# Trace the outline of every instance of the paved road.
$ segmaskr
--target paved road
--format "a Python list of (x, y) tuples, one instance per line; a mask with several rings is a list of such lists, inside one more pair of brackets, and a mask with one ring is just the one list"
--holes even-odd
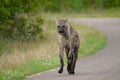
[(104, 49), (103, 49), (99, 51), (94, 55), (87, 57), (77, 61), (76, 72), (76, 74), (74, 75), (69, 75), (66, 70), (67, 69), (63, 69), (65, 70), (63, 74), (57, 74), (57, 69), (54, 69), (54, 70), (42, 73), (27, 77), (28, 80), (120, 80), (120, 18), (88, 18), (85, 18), (81, 19), (71, 19), (71, 21), (73, 21), (77, 23), (83, 23), (81, 24), (91, 25), (98, 29), (102, 31), (106, 34), (107, 38), (107, 44)]

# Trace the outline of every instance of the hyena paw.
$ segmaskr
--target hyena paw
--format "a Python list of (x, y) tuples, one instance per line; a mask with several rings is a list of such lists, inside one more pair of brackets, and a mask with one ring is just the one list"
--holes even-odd
[(67, 67), (67, 71), (70, 72), (71, 70), (71, 69), (68, 65)]
[(59, 69), (58, 72), (58, 73), (62, 73), (63, 71), (63, 69)]
[(75, 74), (74, 70), (70, 70), (69, 73), (70, 74)]
[(75, 72), (73, 71), (71, 71), (70, 74), (75, 74)]

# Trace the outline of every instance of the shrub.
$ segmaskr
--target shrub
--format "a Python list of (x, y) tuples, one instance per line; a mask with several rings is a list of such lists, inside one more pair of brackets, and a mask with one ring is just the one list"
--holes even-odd
[(32, 18), (28, 18), (24, 16), (18, 16), (13, 20), (7, 20), (7, 22), (0, 27), (1, 28), (0, 32), (4, 38), (15, 40), (24, 40), (25, 41), (31, 39), (35, 39), (33, 40), (38, 39), (42, 39), (43, 38), (43, 34), (42, 25), (44, 23), (44, 19), (43, 16), (39, 15), (41, 16), (34, 17)]

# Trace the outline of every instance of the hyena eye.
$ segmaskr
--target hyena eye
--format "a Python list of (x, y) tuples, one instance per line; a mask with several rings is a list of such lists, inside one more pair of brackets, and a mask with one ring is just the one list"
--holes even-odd
[(65, 28), (65, 26), (61, 26), (64, 28)]
[(61, 26), (56, 26), (59, 28)]

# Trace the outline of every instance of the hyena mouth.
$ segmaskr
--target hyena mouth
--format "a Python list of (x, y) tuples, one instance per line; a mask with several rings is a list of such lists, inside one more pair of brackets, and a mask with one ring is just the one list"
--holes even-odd
[(58, 33), (64, 33), (64, 31), (62, 30), (58, 30)]
[(64, 33), (59, 33), (60, 35), (64, 35)]
[(64, 31), (58, 31), (59, 34), (63, 35), (64, 33)]

